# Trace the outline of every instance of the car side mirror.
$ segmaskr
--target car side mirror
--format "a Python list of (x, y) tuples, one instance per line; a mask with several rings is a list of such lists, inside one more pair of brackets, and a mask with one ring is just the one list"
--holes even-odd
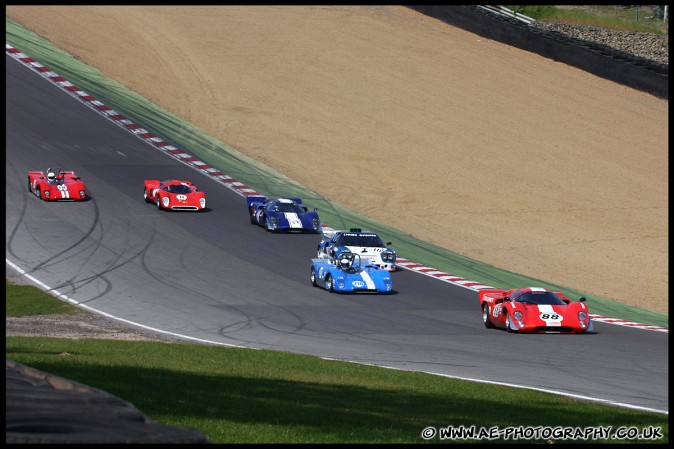
[(387, 246), (392, 245), (392, 242), (386, 242), (386, 244)]
[(314, 212), (317, 212), (318, 210), (318, 208), (314, 208)]
[(579, 297), (579, 302), (585, 302), (586, 300), (586, 298), (585, 297), (581, 297), (580, 299)]

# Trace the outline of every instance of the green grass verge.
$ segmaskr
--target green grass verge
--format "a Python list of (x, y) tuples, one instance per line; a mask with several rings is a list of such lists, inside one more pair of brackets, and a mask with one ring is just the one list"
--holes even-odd
[(88, 313), (64, 302), (45, 292), (31, 285), (15, 285), (6, 279), (6, 316), (18, 317), (39, 315), (60, 314), (74, 315), (75, 314)]
[[(131, 403), (149, 418), (162, 424), (199, 430), (214, 443), (422, 443), (421, 431), (430, 426), (438, 428), (455, 427), (496, 428), (546, 426), (585, 429), (589, 427), (610, 426), (615, 430), (621, 427), (644, 429), (659, 428), (664, 438), (645, 442), (668, 443), (668, 415), (644, 412), (581, 401), (541, 392), (475, 383), (415, 372), (400, 371), (272, 351), (229, 348), (206, 345), (85, 339), (78, 340), (41, 337), (6, 337), (6, 358), (105, 391)], [(14, 316), (30, 305), (36, 314), (54, 313), (54, 306), (49, 295), (32, 286), (16, 286), (6, 282), (7, 316)], [(477, 440), (442, 440), (437, 435), (428, 442), (473, 442)], [(521, 439), (513, 442), (540, 443), (548, 439)], [(608, 439), (590, 439), (594, 443), (619, 441)], [(63, 304), (64, 309), (78, 310), (74, 306)]]
[(571, 8), (561, 8), (550, 5), (505, 5), (510, 9), (535, 19), (545, 21), (566, 23), (576, 25), (592, 26), (618, 30), (662, 34), (668, 34), (668, 21), (654, 18), (655, 12), (652, 5), (640, 5), (638, 12), (635, 5), (575, 5)]
[[(284, 196), (299, 197), (309, 206), (318, 207), (322, 222), (335, 229), (357, 227), (379, 233), (385, 241), (393, 241), (392, 246), (400, 256), (438, 270), (498, 288), (514, 288), (528, 286), (538, 286), (563, 292), (566, 296), (575, 299), (585, 295), (591, 313), (652, 325), (668, 327), (668, 315), (628, 305), (575, 290), (566, 286), (528, 277), (473, 260), (462, 255), (417, 239), (410, 235), (362, 216), (338, 204), (332, 202), (272, 169), (243, 155), (233, 148), (225, 144), (111, 79), (104, 77), (101, 73), (54, 46), (49, 42), (6, 17), (6, 41), (67, 79), (78, 87), (150, 131), (265, 195), (272, 197)], [(242, 197), (241, 214), (246, 215), (246, 203)]]

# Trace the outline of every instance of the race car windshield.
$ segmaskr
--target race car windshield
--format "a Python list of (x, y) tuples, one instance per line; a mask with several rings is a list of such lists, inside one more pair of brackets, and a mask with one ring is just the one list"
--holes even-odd
[(566, 304), (560, 297), (555, 294), (551, 292), (526, 292), (512, 298), (517, 302), (540, 305), (562, 305)]
[(300, 214), (304, 213), (304, 211), (301, 207), (294, 203), (277, 203), (277, 204), (273, 206), (272, 210), (280, 212), (291, 213), (296, 213)]
[(191, 189), (189, 186), (181, 184), (171, 184), (173, 185), (168, 185), (166, 188), (168, 192), (176, 194), (184, 194), (191, 193)]
[(378, 236), (372, 235), (343, 235), (340, 240), (338, 244), (344, 246), (376, 247), (385, 247), (384, 243)]

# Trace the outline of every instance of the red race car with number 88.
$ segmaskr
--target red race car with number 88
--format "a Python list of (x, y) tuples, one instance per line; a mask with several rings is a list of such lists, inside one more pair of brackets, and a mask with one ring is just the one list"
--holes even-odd
[(486, 289), (479, 292), (480, 305), (482, 312), (483, 323), (488, 328), (500, 328), (512, 333), (563, 333), (567, 334), (593, 332), (593, 328), (585, 298), (580, 298), (578, 302), (573, 302), (561, 293), (536, 287), (506, 290)]

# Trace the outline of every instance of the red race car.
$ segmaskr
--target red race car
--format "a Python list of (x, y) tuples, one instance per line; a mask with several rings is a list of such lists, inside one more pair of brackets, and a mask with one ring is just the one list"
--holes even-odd
[(60, 168), (57, 172), (48, 167), (46, 176), (42, 171), (28, 171), (28, 186), (29, 192), (46, 201), (84, 201), (87, 197), (85, 185), (73, 171), (65, 171)]
[(585, 298), (580, 298), (578, 302), (573, 302), (561, 293), (536, 287), (506, 290), (486, 289), (479, 292), (480, 305), (484, 324), (487, 328), (500, 328), (510, 332), (533, 333), (563, 333), (567, 334), (592, 332), (593, 328)]
[(144, 180), (144, 198), (146, 202), (154, 202), (159, 209), (170, 210), (200, 211), (205, 209), (206, 201), (205, 194), (198, 190), (190, 181), (170, 180), (161, 181), (155, 180)]

